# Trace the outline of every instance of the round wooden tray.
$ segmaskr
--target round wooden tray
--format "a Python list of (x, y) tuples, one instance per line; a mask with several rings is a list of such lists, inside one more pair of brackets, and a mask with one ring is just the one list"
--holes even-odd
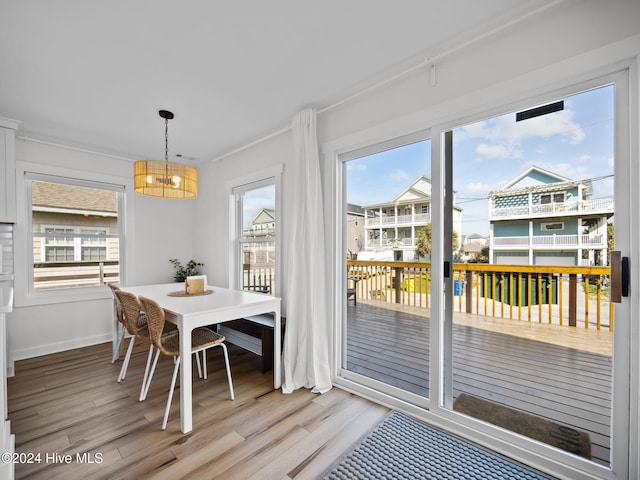
[(177, 297), (188, 297), (195, 296), (208, 295), (214, 293), (214, 291), (212, 290), (206, 290), (200, 293), (190, 294), (186, 293), (183, 289), (179, 291), (171, 292), (167, 294), (168, 296)]

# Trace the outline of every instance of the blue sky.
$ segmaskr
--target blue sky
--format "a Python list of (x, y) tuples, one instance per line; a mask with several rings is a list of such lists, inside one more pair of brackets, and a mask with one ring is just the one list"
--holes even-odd
[[(515, 122), (515, 112), (454, 129), (454, 186), (457, 196), (457, 205), (462, 208), (463, 234), (489, 235), (487, 194), (492, 190), (499, 189), (533, 165), (573, 180), (593, 178), (594, 198), (613, 196), (613, 110), (614, 86), (608, 86), (564, 98), (564, 110), (519, 122)], [(431, 178), (431, 144), (428, 140), (353, 160), (347, 163), (347, 202), (359, 205), (375, 204), (390, 201), (423, 174)]]
[(252, 222), (258, 214), (264, 209), (270, 209), (275, 210), (275, 185), (271, 184), (244, 192), (243, 197), (243, 216), (242, 221), (243, 225), (243, 229), (247, 230), (252, 228)]

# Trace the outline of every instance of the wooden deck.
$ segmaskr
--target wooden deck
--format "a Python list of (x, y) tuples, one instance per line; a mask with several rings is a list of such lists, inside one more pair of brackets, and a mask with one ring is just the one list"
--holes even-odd
[[(475, 316), (457, 315), (454, 321), (453, 368), (454, 398), (463, 392), (477, 396), (587, 432), (591, 438), (593, 459), (601, 463), (609, 464), (612, 359), (610, 353), (611, 333), (533, 323), (491, 319)], [(429, 311), (372, 302), (358, 301), (357, 306), (348, 301), (348, 321), (347, 364), (349, 370), (423, 396), (429, 396)]]

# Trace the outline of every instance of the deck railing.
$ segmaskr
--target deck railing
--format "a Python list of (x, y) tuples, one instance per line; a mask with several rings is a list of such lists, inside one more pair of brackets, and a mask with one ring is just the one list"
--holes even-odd
[(493, 207), (490, 212), (490, 219), (513, 217), (522, 217), (558, 215), (575, 215), (581, 213), (587, 213), (591, 214), (602, 213), (613, 213), (614, 206), (614, 202), (613, 198), (601, 198), (597, 199), (592, 199), (575, 202), (550, 203), (546, 204), (529, 204), (525, 205)]
[[(609, 267), (551, 266), (530, 266), (483, 264), (453, 264), (453, 311), (484, 316), (553, 324), (560, 326), (580, 327), (613, 330), (613, 305), (609, 301)], [(356, 288), (356, 299), (361, 299), (429, 308), (431, 283), (429, 263), (411, 262), (382, 262), (347, 260), (348, 288)]]
[(274, 290), (275, 266), (259, 266), (246, 264), (243, 265), (242, 280), (242, 289), (252, 291), (263, 293), (273, 294)]
[(565, 235), (554, 234), (550, 235), (522, 236), (493, 237), (493, 245), (497, 247), (510, 247), (519, 248), (532, 246), (533, 247), (578, 247), (587, 246), (606, 247), (606, 240), (603, 234), (591, 235)]
[(374, 227), (398, 225), (425, 225), (431, 221), (431, 217), (429, 213), (416, 213), (413, 215), (395, 215), (367, 217), (365, 224), (366, 227)]
[(34, 264), (34, 289), (39, 290), (99, 285), (103, 285), (110, 282), (119, 282), (120, 272), (119, 260), (105, 260), (103, 261), (82, 261), (60, 262), (44, 262)]

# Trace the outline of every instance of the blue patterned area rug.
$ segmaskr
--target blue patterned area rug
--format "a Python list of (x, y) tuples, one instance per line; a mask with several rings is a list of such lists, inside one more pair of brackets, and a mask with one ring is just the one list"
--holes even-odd
[(365, 480), (400, 479), (415, 480), (419, 479), (432, 480), (486, 480), (490, 479), (511, 480), (548, 480), (554, 478), (458, 437), (428, 425), (398, 411), (392, 413), (357, 445), (342, 457), (319, 478), (327, 480)]

